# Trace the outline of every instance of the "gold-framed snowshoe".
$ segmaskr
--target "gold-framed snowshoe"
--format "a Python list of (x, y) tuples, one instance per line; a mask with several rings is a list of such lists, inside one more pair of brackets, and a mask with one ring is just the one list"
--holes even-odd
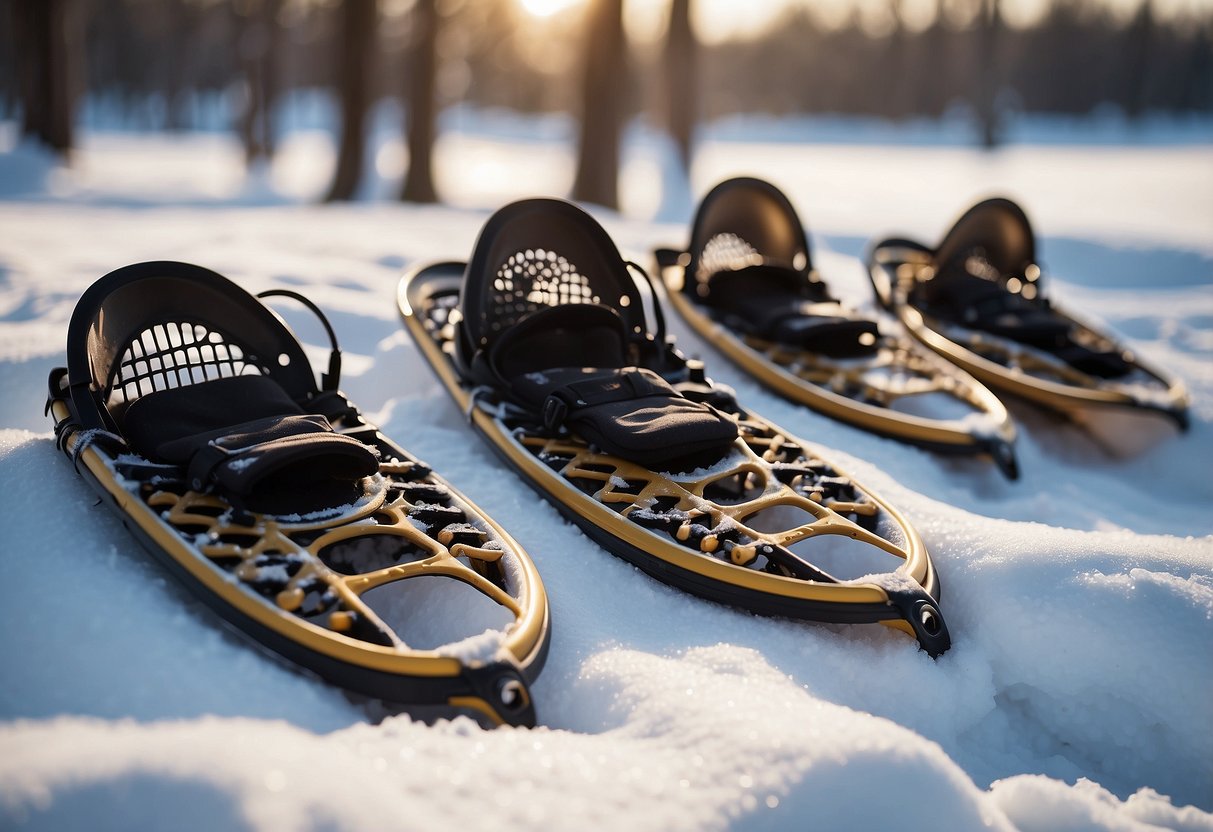
[(469, 263), (447, 262), (418, 267), (400, 280), (398, 301), (406, 328), (460, 410), (503, 461), (591, 539), (661, 581), (706, 598), (763, 614), (840, 623), (885, 623), (911, 634), (934, 657), (950, 647), (950, 636), (939, 607), (939, 579), (920, 536), (897, 509), (855, 481), (817, 449), (740, 406), (728, 389), (710, 383), (699, 362), (687, 361), (665, 335), (660, 303), (647, 281), (638, 282), (603, 229), (578, 207), (558, 200), (533, 199), (506, 206), (486, 222)]
[(1024, 210), (1006, 198), (990, 198), (968, 209), (934, 249), (909, 239), (889, 238), (871, 246), (868, 257), (869, 272), (879, 304), (892, 311), (919, 342), (992, 388), (1063, 415), (1084, 426), (1100, 444), (1117, 455), (1137, 453), (1174, 429), (1187, 430), (1189, 399), (1182, 381), (1149, 364), (1100, 328), (1057, 306), (1046, 295), (1033, 231)]
[[(68, 333), (67, 367), (51, 372), (48, 405), (59, 446), (80, 474), (156, 559), (235, 629), (302, 669), (350, 691), (393, 705), (437, 707), (440, 713), (474, 712), (493, 724), (534, 725), (536, 711), (528, 688), (545, 660), (549, 637), (549, 611), (542, 582), (528, 555), (503, 529), (425, 465), (380, 433), (339, 390), (340, 355), (332, 329), (318, 308), (292, 291), (262, 293), (295, 298), (317, 314), (333, 342), (329, 368), (319, 387), (299, 340), (270, 308), (224, 277), (196, 265), (155, 261), (121, 268), (100, 279), (81, 296)], [(455, 627), (437, 626), (454, 589), (474, 596), (456, 598), (454, 615), (471, 617)]]
[(861, 429), (944, 453), (986, 455), (1012, 480), (1019, 474), (1013, 449), (1015, 429), (1002, 402), (980, 382), (915, 344), (897, 325), (859, 315), (834, 298), (814, 265), (805, 229), (787, 197), (767, 181), (745, 177), (726, 180), (711, 190), (699, 205), (686, 250), (658, 249), (654, 256), (671, 303), (693, 330), (753, 377), (786, 398)]

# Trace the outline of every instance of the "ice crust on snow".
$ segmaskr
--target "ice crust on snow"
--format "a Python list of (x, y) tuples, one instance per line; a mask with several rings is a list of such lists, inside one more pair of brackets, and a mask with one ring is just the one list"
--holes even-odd
[[(902, 511), (922, 535), (940, 576), (953, 649), (935, 662), (890, 628), (817, 625), (760, 617), (688, 596), (607, 555), (510, 474), (467, 426), (402, 330), (391, 298), (404, 263), (466, 257), (485, 214), (383, 203), (342, 209), (293, 205), (267, 186), (242, 192), (238, 145), (216, 136), (85, 135), (76, 172), (47, 171), (0, 201), (0, 523), (10, 600), (0, 608), (0, 828), (188, 828), (495, 828), (1213, 830), (1213, 655), (1213, 488), (1206, 461), (1213, 457), (1213, 167), (1208, 143), (1159, 148), (1015, 146), (990, 157), (965, 148), (763, 144), (705, 139), (694, 170), (697, 195), (743, 162), (787, 190), (815, 233), (816, 264), (839, 296), (870, 303), (860, 253), (867, 237), (887, 231), (933, 240), (968, 202), (1006, 188), (1030, 210), (1058, 301), (1104, 322), (1136, 352), (1182, 376), (1192, 393), (1192, 430), (1132, 459), (1110, 459), (1078, 429), (1016, 405), (1022, 481), (1008, 484), (985, 462), (944, 458), (827, 420), (767, 393), (669, 315), (679, 345), (753, 410), (807, 441)], [(402, 714), (372, 725), (366, 708), (248, 647), (154, 563), (57, 450), (40, 406), (76, 300), (95, 278), (123, 263), (162, 258), (201, 262), (254, 291), (290, 284), (329, 312), (346, 355), (343, 388), (374, 421), (497, 520), (534, 558), (552, 602), (553, 641), (546, 669), (533, 689), (541, 729), (485, 731), (465, 718), (428, 725)], [(484, 134), (443, 137), (535, 174), (526, 187), (559, 191), (568, 184), (527, 160), (537, 149), (560, 157), (559, 132), (503, 142)], [(686, 212), (666, 226), (606, 217), (608, 229), (631, 258), (686, 234)], [(488, 662), (497, 656), (501, 624), (488, 613), (439, 649)], [(328, 348), (306, 312), (280, 309), (322, 367)], [(930, 163), (937, 185), (927, 195), (897, 173)], [(669, 148), (642, 136), (629, 165), (651, 164)], [(161, 180), (141, 171), (148, 161), (200, 160)], [(455, 203), (482, 208), (469, 181), (450, 178)], [(287, 141), (280, 163), (297, 164), (316, 136)], [(30, 151), (18, 146), (0, 164), (10, 170)], [(505, 553), (507, 577), (517, 585), (517, 559)]]

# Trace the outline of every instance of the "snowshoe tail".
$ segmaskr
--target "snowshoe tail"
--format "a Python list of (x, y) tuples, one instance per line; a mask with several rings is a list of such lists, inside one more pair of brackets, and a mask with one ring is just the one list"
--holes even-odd
[(767, 181), (739, 177), (718, 184), (699, 204), (687, 250), (658, 249), (654, 255), (671, 303), (695, 331), (759, 381), (790, 400), (866, 430), (945, 453), (988, 455), (1011, 480), (1019, 475), (1013, 448), (1015, 429), (1003, 404), (979, 381), (912, 343), (911, 339), (880, 322), (860, 316), (835, 300), (815, 267), (803, 225), (785, 195)]
[[(502, 529), (425, 465), (383, 436), (339, 390), (340, 354), (330, 326), (314, 305), (292, 292), (265, 293), (296, 298), (317, 313), (334, 342), (328, 369), (319, 387), (299, 340), (265, 304), (215, 272), (184, 263), (156, 262), (125, 267), (100, 278), (80, 299), (69, 327), (67, 366), (51, 373), (48, 405), (60, 449), (146, 548), (225, 621), (295, 665), (358, 694), (396, 704), (470, 710), (495, 723), (533, 725), (536, 716), (528, 687), (543, 665), (548, 643), (548, 609), (542, 583), (528, 556)], [(498, 636), (462, 631), (445, 643), (429, 629), (443, 609), (410, 618), (401, 614), (402, 591), (415, 603), (435, 588), (422, 575), (468, 587), (502, 624)], [(424, 644), (410, 645), (417, 629)]]
[(1101, 329), (1058, 307), (1047, 298), (1032, 229), (1022, 209), (1006, 198), (983, 200), (964, 213), (935, 249), (908, 239), (890, 238), (871, 246), (868, 257), (869, 273), (878, 301), (894, 312), (914, 338), (951, 363), (1001, 393), (1007, 393), (1065, 415), (1086, 426), (1095, 438), (1115, 453), (1135, 453), (1161, 435), (1155, 428), (1161, 420), (1186, 431), (1189, 402), (1183, 383), (1146, 363)]
[(397, 297), (406, 327), (442, 383), (476, 430), (508, 466), (598, 544), (660, 580), (702, 597), (769, 615), (842, 623), (884, 623), (912, 634), (931, 656), (946, 652), (951, 640), (938, 603), (940, 581), (920, 537), (896, 509), (862, 486), (814, 448), (738, 405), (730, 391), (708, 380), (700, 363), (686, 360), (660, 330), (659, 300), (593, 219), (573, 205), (555, 200), (529, 200), (503, 208), (484, 227), (469, 264), (449, 261), (420, 268), (402, 278)]

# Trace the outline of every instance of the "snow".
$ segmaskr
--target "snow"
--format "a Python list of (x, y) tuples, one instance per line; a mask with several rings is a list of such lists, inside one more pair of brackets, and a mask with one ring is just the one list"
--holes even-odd
[[(871, 308), (860, 255), (867, 240), (886, 233), (934, 238), (976, 197), (1006, 189), (1023, 201), (1040, 234), (1051, 292), (1068, 308), (1110, 325), (1153, 363), (1179, 373), (1192, 393), (1193, 429), (1132, 458), (1111, 458), (1079, 430), (1015, 404), (1022, 480), (1009, 484), (986, 462), (946, 458), (864, 433), (789, 404), (756, 385), (669, 315), (679, 342), (754, 410), (813, 443), (903, 511), (925, 539), (941, 578), (953, 650), (932, 662), (904, 635), (885, 628), (814, 625), (759, 617), (683, 595), (604, 553), (509, 473), (471, 432), (402, 329), (392, 300), (400, 272), (424, 259), (465, 257), (488, 211), (505, 199), (567, 189), (572, 167), (562, 130), (520, 121), (513, 133), (464, 115), (468, 129), (444, 133), (437, 163), (456, 207), (417, 208), (370, 201), (342, 207), (308, 205), (333, 148), (314, 133), (291, 133), (274, 168), (244, 177), (238, 147), (224, 134), (146, 135), (86, 131), (76, 170), (66, 170), (0, 134), (0, 349), (0, 524), (9, 598), (0, 611), (0, 826), (7, 828), (361, 829), (464, 828), (1213, 830), (1213, 477), (1213, 144), (1189, 124), (1154, 143), (1117, 144), (1091, 133), (984, 154), (946, 141), (866, 144), (828, 124), (809, 144), (799, 122), (776, 124), (768, 135), (723, 124), (708, 133), (691, 178), (696, 194), (734, 172), (768, 176), (788, 191), (814, 235), (816, 265), (840, 296)], [(533, 689), (541, 728), (485, 730), (465, 718), (432, 722), (381, 713), (250, 648), (156, 566), (56, 449), (42, 409), (48, 370), (62, 361), (66, 325), (77, 298), (95, 278), (125, 263), (160, 258), (201, 263), (256, 291), (278, 286), (301, 290), (324, 308), (343, 343), (346, 391), (373, 420), (498, 520), (535, 560), (552, 603), (553, 641), (546, 669)], [(626, 216), (597, 212), (628, 256), (645, 264), (650, 246), (684, 242), (691, 199), (659, 174), (668, 147), (634, 130), (624, 177)], [(463, 613), (464, 632), (431, 632), (432, 606), (401, 610), (423, 639), (462, 638), (447, 649), (489, 656), (500, 621), (454, 596), (425, 598)], [(307, 312), (285, 303), (275, 308), (310, 344), (318, 367), (328, 358), (323, 333)], [(475, 164), (460, 168), (454, 154), (475, 151)], [(382, 171), (369, 192), (389, 192)]]
[(236, 472), (244, 470), (256, 462), (257, 457), (250, 457), (242, 459), (235, 459), (228, 462), (227, 467)]
[[(513, 616), (505, 609), (461, 582), (436, 576), (424, 576), (374, 588), (363, 594), (362, 598), (378, 616), (403, 637), (410, 647), (422, 650), (437, 650), (443, 654), (470, 659), (488, 659), (497, 653), (503, 639), (503, 629), (513, 621)], [(451, 609), (459, 611), (456, 617), (448, 615)]]

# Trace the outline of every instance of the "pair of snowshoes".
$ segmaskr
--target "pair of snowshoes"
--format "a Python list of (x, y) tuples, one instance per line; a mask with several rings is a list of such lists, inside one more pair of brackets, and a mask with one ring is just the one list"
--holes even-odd
[(1015, 430), (1004, 405), (979, 381), (914, 343), (899, 327), (857, 314), (833, 296), (813, 261), (804, 226), (787, 197), (770, 183), (751, 177), (725, 180), (709, 192), (698, 208), (686, 250), (658, 249), (654, 254), (671, 302), (692, 329), (761, 382), (786, 398), (862, 429), (944, 453), (986, 455), (1010, 479), (1019, 476), (1014, 450)]
[(558, 200), (532, 199), (505, 206), (486, 222), (468, 262), (446, 262), (420, 267), (402, 278), (397, 297), (406, 327), (439, 379), (476, 430), (508, 466), (598, 544), (656, 578), (696, 595), (763, 614), (837, 623), (883, 623), (910, 633), (932, 657), (947, 651), (951, 640), (938, 603), (939, 581), (921, 538), (901, 514), (813, 447), (740, 405), (731, 390), (711, 382), (701, 363), (685, 359), (666, 332), (660, 300), (643, 269), (624, 260), (602, 226), (576, 206)]
[(660, 249), (654, 252), (672, 303), (694, 329), (759, 380), (786, 397), (864, 429), (943, 452), (986, 454), (1012, 480), (1019, 474), (1012, 447), (1016, 433), (1006, 409), (991, 390), (1011, 394), (1075, 418), (1117, 450), (1136, 450), (1152, 432), (1126, 422), (1157, 423), (1159, 414), (1182, 428), (1187, 424), (1187, 398), (1181, 383), (1150, 367), (1105, 334), (1052, 305), (1044, 295), (1033, 233), (1022, 210), (1006, 199), (989, 199), (968, 210), (935, 250), (908, 240), (888, 239), (871, 248), (869, 270), (879, 304), (900, 319), (894, 326), (857, 315), (834, 298), (813, 265), (804, 228), (787, 198), (771, 184), (749, 177), (723, 181), (705, 197), (696, 214), (687, 250)]
[(1181, 381), (1150, 365), (1098, 328), (1051, 302), (1045, 292), (1045, 281), (1037, 258), (1035, 234), (1022, 208), (1004, 197), (982, 201), (965, 212), (935, 248), (903, 238), (884, 239), (869, 250), (869, 272), (879, 302), (898, 317), (908, 332), (923, 345), (996, 390), (1069, 417), (1086, 428), (1094, 438), (1114, 453), (1136, 453), (1171, 428), (1187, 430), (1189, 399)]
[[(49, 403), (58, 443), (80, 473), (148, 549), (227, 622), (294, 664), (350, 691), (387, 702), (470, 710), (495, 723), (535, 724), (529, 685), (543, 665), (549, 638), (548, 605), (540, 577), (524, 550), (470, 501), (377, 430), (339, 390), (340, 354), (331, 328), (315, 305), (289, 291), (262, 294), (295, 298), (317, 313), (333, 342), (329, 366), (319, 386), (299, 340), (265, 304), (214, 272), (182, 263), (153, 261), (110, 272), (86, 291), (74, 311), (68, 334), (67, 367), (51, 372)], [(501, 611), (507, 625), (436, 646), (428, 617), (436, 614), (419, 605), (435, 581), (457, 582)]]

